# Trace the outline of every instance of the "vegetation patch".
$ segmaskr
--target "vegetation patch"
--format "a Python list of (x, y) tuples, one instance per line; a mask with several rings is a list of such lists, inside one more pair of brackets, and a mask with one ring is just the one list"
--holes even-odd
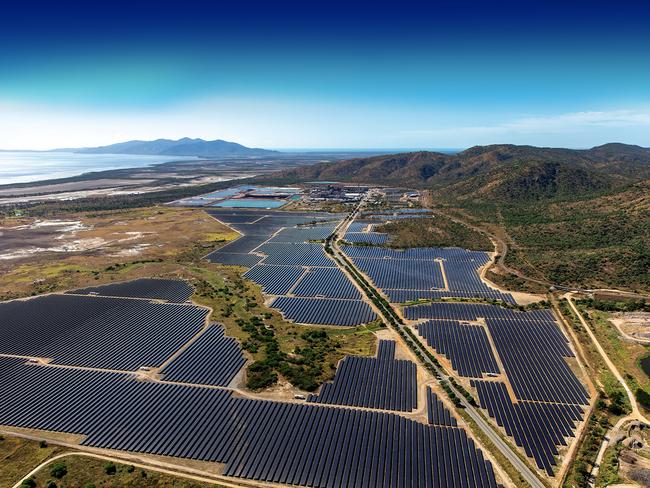
[(494, 247), (489, 238), (482, 234), (445, 216), (437, 214), (431, 217), (404, 219), (383, 224), (376, 229), (377, 232), (388, 233), (390, 237), (388, 246), (396, 248), (429, 247), (460, 247), (471, 250), (486, 251), (493, 251)]

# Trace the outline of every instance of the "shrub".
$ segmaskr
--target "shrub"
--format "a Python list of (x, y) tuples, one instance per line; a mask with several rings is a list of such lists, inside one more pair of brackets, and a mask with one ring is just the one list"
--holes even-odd
[(104, 465), (104, 470), (107, 475), (113, 475), (116, 473), (117, 469), (115, 464), (111, 462), (109, 462)]
[(39, 447), (42, 448), (46, 448), (48, 445), (46, 441), (42, 440), (39, 443)]
[(63, 462), (58, 462), (54, 464), (53, 464), (49, 474), (55, 478), (60, 479), (67, 474), (67, 467), (65, 463)]
[(22, 481), (21, 486), (20, 484), (21, 487), (30, 488), (34, 488), (37, 486), (33, 476)]
[(55, 481), (51, 480), (46, 483), (46, 488), (57, 488), (57, 485)]
[(650, 410), (650, 394), (641, 388), (638, 388), (636, 392), (636, 398), (639, 403), (645, 408)]

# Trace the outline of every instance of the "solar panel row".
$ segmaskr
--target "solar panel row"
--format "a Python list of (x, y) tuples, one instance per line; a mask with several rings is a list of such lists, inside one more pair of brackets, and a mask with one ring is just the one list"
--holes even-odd
[(448, 261), (465, 262), (473, 262), (479, 267), (490, 260), (486, 253), (478, 251), (473, 251), (457, 248), (420, 248), (394, 249), (383, 247), (361, 246), (342, 246), (343, 252), (351, 258), (399, 259), (400, 260), (426, 260), (443, 259)]
[(480, 378), (486, 373), (498, 374), (499, 370), (484, 328), (478, 325), (471, 325), (457, 321), (431, 320), (416, 326), (419, 334), (426, 339), (428, 345), (451, 361), (452, 367), (460, 376)]
[(430, 387), (427, 387), (427, 401), (428, 423), (432, 425), (437, 425), (453, 427), (457, 427), (457, 421), (451, 414), (449, 410), (445, 407), (443, 402), (438, 397), (431, 389)]
[(0, 359), (0, 377), (4, 386), (0, 390), (0, 424), (88, 435), (83, 445), (225, 463), (224, 475), (271, 482), (322, 487), (368, 486), (379, 487), (497, 487), (492, 467), (462, 429), (425, 425), (388, 413), (234, 398), (230, 391), (165, 383), (136, 381), (129, 375), (43, 366), (23, 365)]
[(121, 297), (144, 298), (164, 300), (170, 302), (182, 303), (189, 299), (192, 295), (194, 291), (193, 287), (185, 281), (173, 279), (143, 278), (124, 282), (111, 284), (74, 290), (67, 293), (84, 295), (95, 294), (104, 296)]
[(135, 370), (143, 366), (156, 367), (160, 365), (204, 327), (208, 309), (182, 304), (160, 303), (131, 299), (68, 295), (46, 295), (27, 300), (18, 300), (0, 303), (0, 353), (33, 357), (53, 358), (54, 363), (59, 364), (122, 370)]
[(279, 309), (285, 318), (292, 320), (298, 323), (309, 324), (345, 326), (356, 326), (371, 322), (377, 318), (374, 312), (367, 303), (359, 300), (325, 299), (294, 297), (287, 297), (283, 296), (274, 299), (270, 306)]
[(498, 290), (480, 291), (450, 291), (428, 290), (407, 290), (383, 289), (391, 302), (396, 303), (404, 303), (424, 299), (428, 299), (435, 300), (443, 298), (477, 298), (499, 300), (509, 304), (517, 304), (511, 294), (499, 292)]
[(555, 323), (552, 313), (549, 309), (522, 312), (497, 306), (484, 304), (452, 303), (437, 302), (432, 303), (404, 307), (405, 316), (410, 320), (427, 319), (435, 319), (474, 321), (479, 317), (488, 318), (496, 318), (506, 320), (514, 320), (523, 319), (537, 321)]
[(349, 356), (343, 359), (338, 369), (333, 382), (323, 384), (319, 395), (310, 395), (307, 401), (312, 403), (346, 405), (400, 411), (411, 411), (417, 407), (417, 391), (416, 364), (407, 360), (394, 360), (395, 341), (380, 341), (378, 354), (376, 358)]
[(508, 435), (513, 437), (517, 445), (524, 448), (527, 455), (534, 458), (538, 467), (545, 470), (549, 476), (553, 476), (553, 468), (556, 464), (555, 456), (558, 455), (557, 446), (566, 444), (565, 438), (574, 436), (575, 425), (582, 420), (583, 412), (580, 406), (548, 403), (524, 402), (511, 403), (505, 384), (501, 383), (472, 380), (472, 384), (477, 390), (481, 407), (486, 409), (491, 417), (495, 418), (499, 426), (503, 427)]
[(164, 380), (177, 382), (218, 386), (227, 386), (243, 366), (246, 361), (242, 354), (237, 340), (231, 337), (227, 337), (222, 326), (217, 324), (213, 324), (177, 357), (161, 371)]

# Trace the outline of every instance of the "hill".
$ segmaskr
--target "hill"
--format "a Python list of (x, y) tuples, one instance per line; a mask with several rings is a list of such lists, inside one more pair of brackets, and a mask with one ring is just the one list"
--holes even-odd
[(540, 199), (593, 191), (612, 189), (624, 184), (650, 177), (650, 149), (622, 144), (609, 144), (584, 150), (507, 145), (475, 146), (457, 154), (447, 154), (425, 151), (352, 159), (334, 163), (326, 163), (294, 169), (277, 175), (279, 179), (291, 181), (324, 180), (363, 182), (371, 181), (388, 185), (410, 186), (418, 188), (444, 189), (458, 198), (491, 198), (509, 201)]
[(267, 156), (277, 153), (276, 151), (254, 148), (249, 148), (236, 143), (220, 140), (206, 141), (202, 139), (183, 138), (178, 140), (160, 139), (152, 141), (146, 141), (134, 140), (105, 146), (86, 148), (61, 149), (57, 151), (70, 151), (78, 153), (95, 154), (118, 154), (151, 155), (189, 156), (206, 157), (244, 157)]
[[(584, 150), (507, 145), (477, 146), (453, 155), (431, 152), (415, 152), (354, 159), (299, 168), (276, 174), (275, 182), (322, 180), (363, 182), (425, 189), (430, 197), (428, 205), (439, 212), (470, 223), (500, 237), (508, 246), (504, 268), (489, 275), (492, 280), (510, 287), (528, 286), (506, 270), (514, 269), (529, 277), (555, 284), (587, 288), (617, 288), (650, 292), (650, 202), (650, 149), (622, 144), (608, 144)], [(392, 230), (396, 235), (409, 235), (408, 223), (397, 223)]]

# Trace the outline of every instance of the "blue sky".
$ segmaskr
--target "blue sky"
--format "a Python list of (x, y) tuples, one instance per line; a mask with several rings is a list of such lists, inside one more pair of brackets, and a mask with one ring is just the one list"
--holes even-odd
[(583, 147), (614, 141), (650, 146), (650, 6), (640, 2), (498, 2), (455, 2), (262, 2), (177, 2), (106, 2), (103, 8), (62, 3), (8, 7), (0, 19), (0, 148), (42, 148), (107, 144), (121, 140), (189, 137), (222, 138), (260, 147), (341, 148), (416, 148), (467, 147), (477, 144), (504, 143)]

